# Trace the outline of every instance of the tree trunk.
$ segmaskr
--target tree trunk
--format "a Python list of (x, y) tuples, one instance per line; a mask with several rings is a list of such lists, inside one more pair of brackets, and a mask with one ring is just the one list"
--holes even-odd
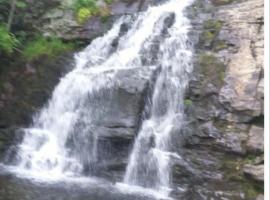
[(16, 7), (16, 1), (18, 0), (12, 0), (11, 5), (11, 6), (8, 18), (7, 26), (7, 30), (10, 31), (11, 29), (12, 22), (13, 20)]

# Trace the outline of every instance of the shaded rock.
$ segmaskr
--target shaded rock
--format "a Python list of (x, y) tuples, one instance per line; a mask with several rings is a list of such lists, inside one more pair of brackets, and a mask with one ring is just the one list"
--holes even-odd
[(264, 150), (264, 132), (263, 128), (255, 126), (252, 126), (249, 132), (249, 138), (247, 142), (247, 147), (250, 152), (257, 153), (262, 153)]
[(95, 130), (97, 131), (100, 138), (103, 139), (110, 139), (119, 140), (123, 140), (127, 139), (128, 140), (132, 140), (134, 138), (135, 134), (135, 130), (134, 128), (122, 127), (97, 127)]
[[(20, 62), (12, 64), (10, 66), (6, 66), (13, 70), (7, 70), (3, 72), (1, 76), (3, 81), (9, 83), (4, 85), (4, 87), (0, 87), (0, 93), (5, 95), (0, 95), (0, 99), (3, 105), (0, 110), (0, 126), (4, 128), (14, 126), (28, 126), (31, 122), (32, 116), (45, 103), (50, 96), (52, 91), (62, 75), (68, 72), (73, 66), (73, 53), (67, 53), (56, 58), (50, 59), (43, 57), (35, 61), (30, 64), (25, 64)], [(14, 77), (14, 72), (16, 73)]]
[(20, 128), (14, 126), (12, 127), (7, 128), (3, 129), (0, 129), (0, 162), (9, 162), (16, 155), (17, 147), (16, 145), (22, 141), (24, 133), (23, 132)]
[(243, 170), (244, 174), (245, 174), (249, 177), (257, 181), (262, 182), (264, 181), (264, 165), (255, 165), (245, 164)]

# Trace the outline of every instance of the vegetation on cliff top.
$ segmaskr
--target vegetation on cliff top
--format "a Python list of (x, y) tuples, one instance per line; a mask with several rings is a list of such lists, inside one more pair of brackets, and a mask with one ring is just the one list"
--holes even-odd
[[(77, 21), (80, 23), (85, 23), (90, 17), (95, 16), (100, 16), (103, 18), (105, 18), (109, 16), (110, 15), (110, 11), (107, 6), (98, 6), (97, 4), (97, 0), (76, 0), (73, 6), (74, 11), (75, 10)], [(105, 3), (107, 4), (111, 4), (112, 2), (112, 0), (106, 0)]]
[(12, 53), (14, 49), (18, 44), (19, 42), (14, 35), (15, 34), (10, 33), (7, 29), (5, 25), (0, 25), (0, 51), (3, 51), (7, 53)]
[(23, 50), (23, 56), (29, 61), (35, 60), (41, 56), (46, 55), (44, 56), (52, 57), (59, 54), (73, 49), (74, 45), (71, 43), (65, 43), (59, 39), (55, 38), (45, 38), (41, 36), (39, 36), (34, 39), (34, 40), (27, 43), (25, 48)]
[(9, 56), (14, 54), (23, 60), (32, 61), (44, 55), (51, 57), (58, 55), (66, 51), (71, 50), (75, 47), (74, 42), (65, 42), (60, 39), (53, 37), (47, 37), (41, 36), (41, 33), (29, 24), (26, 25), (22, 19), (30, 5), (28, 1), (24, 0), (0, 0), (0, 56)]

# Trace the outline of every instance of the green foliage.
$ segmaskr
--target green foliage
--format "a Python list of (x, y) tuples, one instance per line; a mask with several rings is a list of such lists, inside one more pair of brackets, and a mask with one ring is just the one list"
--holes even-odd
[(6, 27), (4, 25), (0, 25), (0, 51), (2, 51), (6, 53), (12, 53), (14, 49), (19, 43), (15, 36), (11, 33), (7, 31)]
[(77, 13), (77, 20), (79, 23), (83, 23), (93, 15), (91, 11), (91, 9), (83, 7), (84, 8), (80, 8)]
[(98, 14), (99, 10), (99, 9), (96, 3), (96, 0), (78, 0), (74, 3), (73, 8), (75, 10), (76, 14), (77, 21), (80, 23), (83, 23), (92, 16)]
[[(87, 21), (87, 19), (88, 19), (93, 16), (97, 16), (97, 15), (101, 17), (102, 22), (106, 22), (107, 21), (109, 16), (110, 16), (110, 11), (107, 6), (102, 7), (98, 7), (96, 3), (98, 1), (96, 0), (78, 0), (74, 3), (73, 8), (75, 10), (76, 14), (77, 21), (82, 24), (83, 23)], [(107, 4), (110, 4), (114, 1), (112, 0), (105, 0), (106, 5)]]
[(75, 11), (76, 9), (77, 11), (82, 8), (89, 8), (96, 9), (97, 7), (96, 2), (98, 1), (94, 0), (77, 0), (74, 4)]
[(65, 43), (59, 39), (55, 38), (45, 38), (40, 36), (35, 39), (27, 44), (23, 51), (23, 56), (29, 61), (35, 60), (41, 56), (45, 56), (52, 57), (59, 54), (67, 51), (72, 49), (74, 47), (73, 44), (69, 44)]

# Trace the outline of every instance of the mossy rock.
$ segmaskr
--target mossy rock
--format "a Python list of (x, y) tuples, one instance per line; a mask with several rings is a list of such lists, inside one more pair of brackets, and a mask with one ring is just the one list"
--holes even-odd
[(200, 46), (204, 47), (211, 48), (214, 46), (215, 40), (216, 40), (219, 33), (222, 27), (222, 22), (217, 20), (208, 20), (204, 22), (203, 27), (203, 31), (200, 36), (199, 41)]
[(254, 181), (252, 181), (246, 178), (242, 172), (242, 168), (245, 163), (249, 160), (250, 157), (246, 158), (237, 157), (233, 156), (224, 156), (223, 162), (221, 168), (221, 169), (224, 173), (224, 179), (230, 182), (235, 182), (239, 184), (245, 194), (245, 199), (254, 199), (260, 194), (264, 192), (263, 185)]
[(215, 40), (213, 47), (215, 52), (216, 51), (220, 51), (228, 48), (228, 46), (225, 41), (221, 40), (217, 40), (216, 42)]
[(199, 69), (204, 76), (203, 85), (209, 83), (211, 83), (218, 87), (218, 88), (222, 86), (224, 82), (225, 70), (225, 64), (220, 61), (212, 54), (208, 53), (203, 53), (198, 56), (198, 63)]

